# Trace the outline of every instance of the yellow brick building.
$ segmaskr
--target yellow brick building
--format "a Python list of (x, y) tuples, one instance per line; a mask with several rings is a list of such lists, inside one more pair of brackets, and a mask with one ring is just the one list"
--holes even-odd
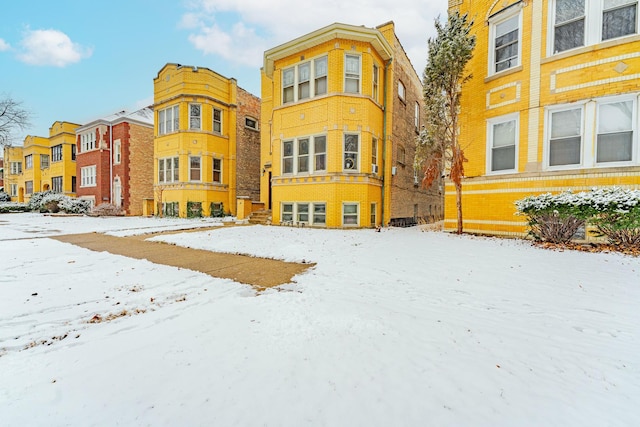
[(238, 197), (257, 200), (259, 192), (259, 126), (260, 100), (239, 87), (235, 79), (226, 78), (206, 68), (169, 63), (165, 65), (154, 80), (155, 137), (154, 142), (154, 185), (155, 213), (170, 216), (215, 215), (222, 212), (235, 215)]
[[(469, 14), (474, 20), (472, 32), (477, 36), (477, 47), (467, 69), (474, 76), (463, 88), (461, 112), (461, 144), (469, 161), (465, 165), (465, 178), (463, 182), (464, 231), (502, 235), (521, 236), (526, 232), (525, 218), (515, 215), (514, 201), (529, 195), (569, 190), (582, 191), (597, 186), (615, 186), (640, 189), (640, 163), (638, 133), (638, 102), (640, 91), (640, 38), (637, 21), (638, 5), (637, 1), (615, 0), (576, 2), (567, 0), (519, 1), (489, 1), (449, 0), (449, 9)], [(456, 230), (455, 188), (448, 182), (445, 191), (445, 230)]]
[(413, 165), (416, 135), (421, 126), (423, 113), (420, 81), (395, 34), (393, 22), (372, 28), (335, 23), (266, 51), (262, 71), (261, 200), (272, 213), (272, 222), (276, 224), (299, 224), (331, 228), (346, 227), (371, 227), (388, 224), (414, 222), (421, 218), (435, 218), (441, 213), (442, 203), (437, 187), (428, 192), (419, 188)]
[(23, 146), (5, 147), (4, 153), (6, 166), (5, 179), (5, 187), (12, 201), (28, 202), (33, 192), (53, 191), (74, 197), (76, 189), (75, 130), (79, 125), (74, 123), (55, 121), (49, 130), (49, 138), (34, 136), (27, 136), (23, 142)]

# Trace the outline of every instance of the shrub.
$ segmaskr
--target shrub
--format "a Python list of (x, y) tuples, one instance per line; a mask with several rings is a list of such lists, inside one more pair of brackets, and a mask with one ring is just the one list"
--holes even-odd
[(4, 192), (5, 191), (0, 191), (0, 202), (10, 202), (11, 198), (8, 193)]
[(29, 212), (30, 210), (28, 204), (24, 203), (12, 202), (3, 202), (1, 203), (0, 204), (0, 213), (23, 212)]
[(627, 190), (615, 187), (595, 188), (588, 192), (574, 193), (568, 191), (557, 195), (545, 194), (527, 197), (516, 202), (518, 212), (527, 215), (531, 234), (535, 239), (557, 243), (564, 243), (570, 240), (577, 230), (585, 223), (591, 225), (595, 228), (594, 234), (606, 237), (611, 244), (624, 247), (640, 246), (640, 190)]
[(194, 202), (188, 201), (187, 204), (187, 218), (195, 218), (202, 217), (202, 203), (200, 202)]
[(92, 216), (123, 216), (126, 214), (122, 208), (109, 203), (103, 203), (91, 209), (89, 214)]
[(224, 209), (223, 207), (223, 203), (214, 202), (210, 202), (210, 216), (213, 217), (224, 217), (225, 215)]
[(37, 192), (32, 195), (28, 205), (29, 209), (33, 211), (56, 213), (62, 211), (66, 213), (79, 214), (84, 214), (88, 212), (90, 207), (90, 202), (86, 200), (69, 197), (63, 194), (50, 191), (43, 192)]

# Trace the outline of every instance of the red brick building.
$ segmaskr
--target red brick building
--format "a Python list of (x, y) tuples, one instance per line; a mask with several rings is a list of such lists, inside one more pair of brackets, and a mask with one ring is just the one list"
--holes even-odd
[(76, 158), (78, 183), (77, 188), (77, 197), (90, 200), (93, 206), (108, 203), (124, 208), (127, 215), (142, 215), (144, 199), (153, 199), (153, 133), (154, 121), (153, 110), (149, 107), (130, 113), (120, 112), (91, 122), (76, 129), (77, 158)]

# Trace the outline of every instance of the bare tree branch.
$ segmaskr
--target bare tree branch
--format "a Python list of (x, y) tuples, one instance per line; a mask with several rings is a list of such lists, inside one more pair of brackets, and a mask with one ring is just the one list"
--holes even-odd
[(29, 111), (23, 108), (21, 102), (15, 100), (6, 94), (2, 94), (0, 97), (0, 146), (11, 145), (14, 132), (20, 130), (25, 130), (30, 124), (31, 115)]

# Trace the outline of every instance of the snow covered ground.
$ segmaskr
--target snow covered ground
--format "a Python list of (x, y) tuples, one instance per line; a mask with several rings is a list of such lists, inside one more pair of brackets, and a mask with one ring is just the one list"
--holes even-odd
[(207, 221), (131, 218), (46, 217), (36, 214), (0, 214), (0, 426), (117, 425), (236, 426), (640, 426), (640, 259), (619, 255), (538, 250), (525, 242), (423, 232), (419, 228), (371, 230), (322, 230), (279, 227), (230, 227), (154, 238), (190, 247), (317, 263), (315, 267), (288, 284), (260, 293), (248, 286), (190, 271), (87, 250), (46, 238), (56, 234), (97, 231), (120, 235), (203, 224)]

